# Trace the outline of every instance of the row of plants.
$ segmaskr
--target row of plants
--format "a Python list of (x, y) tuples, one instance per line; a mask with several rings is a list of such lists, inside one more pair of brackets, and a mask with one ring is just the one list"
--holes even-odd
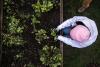
[[(41, 14), (42, 16), (45, 12), (45, 14), (53, 9), (55, 8), (53, 7), (59, 7), (59, 1), (57, 0), (4, 0), (4, 14), (3, 31), (2, 35), (3, 39), (3, 46), (9, 48), (11, 48), (25, 46), (27, 47), (29, 45), (25, 45), (30, 43), (29, 40), (25, 39), (26, 36), (24, 35), (28, 35), (31, 34), (32, 39), (30, 39), (34, 41), (36, 40), (38, 44), (37, 46), (40, 46), (39, 51), (39, 55), (40, 61), (39, 63), (45, 66), (54, 67), (60, 66), (61, 65), (62, 57), (59, 47), (59, 44), (57, 44), (56, 35), (55, 29), (54, 28), (50, 28), (49, 30), (38, 28), (41, 23), (42, 22), (38, 19), (41, 18)], [(14, 55), (14, 57), (16, 60), (24, 58), (25, 53), (18, 52), (18, 53)], [(25, 63), (24, 66), (25, 67), (35, 67), (34, 63), (30, 62), (29, 63)], [(16, 65), (14, 62), (13, 65)], [(51, 41), (51, 43), (48, 42)], [(27, 30), (30, 29), (32, 30)], [(51, 45), (52, 44), (54, 45)], [(7, 51), (6, 52), (7, 54)], [(33, 53), (34, 55), (34, 52)]]

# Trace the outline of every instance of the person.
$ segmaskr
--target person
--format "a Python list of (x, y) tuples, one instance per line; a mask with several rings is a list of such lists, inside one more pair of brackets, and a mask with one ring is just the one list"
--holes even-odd
[(68, 45), (69, 45), (73, 47), (80, 48), (84, 48), (89, 46), (94, 42), (96, 41), (98, 34), (97, 26), (96, 25), (94, 21), (84, 16), (74, 16), (74, 17), (69, 19), (65, 21), (55, 29), (59, 32), (60, 31), (62, 31), (63, 34), (61, 35), (62, 34), (58, 35), (57, 39)]

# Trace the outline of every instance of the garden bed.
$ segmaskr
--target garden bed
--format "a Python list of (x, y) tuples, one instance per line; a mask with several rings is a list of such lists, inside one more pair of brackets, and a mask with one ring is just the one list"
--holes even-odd
[(57, 42), (55, 36), (56, 38), (55, 28), (60, 24), (59, 19), (60, 21), (59, 10), (59, 1), (51, 0), (43, 1), (45, 0), (25, 0), (27, 1), (21, 0), (4, 0), (4, 11), (3, 22), (3, 31), (2, 35), (3, 37), (2, 54), (2, 66), (0, 67), (48, 67), (57, 67), (61, 65), (61, 61), (62, 59), (60, 50), (59, 46), (59, 42)]

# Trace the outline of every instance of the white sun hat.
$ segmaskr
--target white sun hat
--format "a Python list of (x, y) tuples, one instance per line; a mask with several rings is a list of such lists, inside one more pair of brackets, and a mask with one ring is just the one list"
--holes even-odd
[(71, 46), (74, 47), (78, 48), (82, 48), (92, 45), (92, 43), (94, 43), (96, 41), (98, 33), (97, 27), (94, 21), (84, 16), (74, 16), (74, 17), (69, 19), (65, 21), (60, 25), (57, 27), (57, 29), (58, 31), (64, 28), (69, 26), (73, 26), (73, 27), (77, 25), (76, 23), (77, 21), (81, 21), (88, 29), (90, 33), (89, 35), (90, 35), (88, 39), (84, 41), (78, 41), (73, 38), (63, 37), (65, 36), (59, 35), (57, 39), (65, 43), (66, 44)]

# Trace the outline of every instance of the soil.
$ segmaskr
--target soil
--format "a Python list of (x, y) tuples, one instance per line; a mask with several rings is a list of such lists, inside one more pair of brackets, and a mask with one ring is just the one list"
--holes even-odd
[[(2, 63), (1, 67), (25, 67), (25, 64), (28, 64), (30, 62), (36, 66), (34, 67), (43, 67), (45, 66), (41, 64), (39, 56), (39, 53), (40, 49), (44, 46), (39, 45), (35, 39), (35, 35), (34, 35), (31, 33), (33, 29), (33, 28), (29, 22), (26, 22), (27, 27), (26, 31), (25, 29), (23, 35), (25, 41), (26, 39), (28, 43), (24, 45), (20, 46), (7, 47), (3, 45), (2, 52), (3, 50), (2, 55)], [(37, 29), (45, 29), (47, 32), (49, 36), (50, 36), (49, 32), (51, 32), (47, 30), (50, 30), (52, 28), (56, 28), (57, 26), (57, 24), (58, 26), (60, 22), (58, 21), (60, 20), (59, 17), (60, 17), (59, 14), (59, 7), (55, 8), (57, 7), (54, 8), (50, 11), (46, 13), (42, 14), (42, 15), (39, 19), (41, 23), (36, 26)], [(16, 59), (15, 56), (17, 54), (21, 52), (23, 54), (23, 58)], [(59, 48), (59, 42), (57, 43), (51, 42), (54, 40), (50, 39), (52, 40), (46, 41), (48, 42), (52, 45), (57, 45)]]

